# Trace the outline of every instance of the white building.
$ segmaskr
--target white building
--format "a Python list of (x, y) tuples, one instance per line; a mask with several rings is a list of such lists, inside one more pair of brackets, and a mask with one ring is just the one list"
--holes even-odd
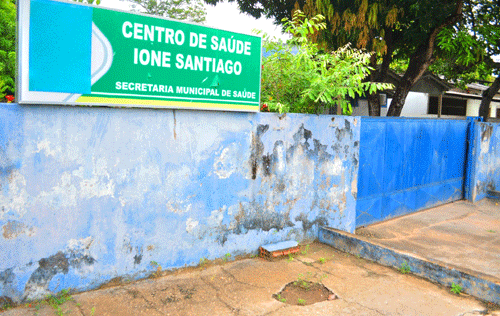
[[(455, 88), (450, 84), (427, 72), (412, 88), (407, 97), (401, 115), (403, 117), (454, 117), (479, 116), (479, 107), (482, 97), (482, 93), (489, 87), (481, 84), (470, 84), (467, 91), (463, 91)], [(355, 101), (353, 107), (353, 115), (368, 116), (368, 103), (366, 99), (360, 98)], [(500, 94), (497, 94), (493, 99), (490, 106), (490, 117), (495, 118), (500, 118)], [(390, 104), (393, 91), (389, 91), (381, 96), (381, 116), (386, 116)], [(386, 82), (396, 85), (402, 77), (390, 70)], [(440, 98), (441, 100), (441, 112), (438, 116)]]

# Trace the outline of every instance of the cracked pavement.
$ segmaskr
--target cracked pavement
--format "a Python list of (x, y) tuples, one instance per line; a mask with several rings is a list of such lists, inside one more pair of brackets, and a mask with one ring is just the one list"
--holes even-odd
[[(315, 242), (311, 244), (306, 254), (300, 254), (290, 261), (286, 258), (274, 261), (268, 261), (258, 258), (244, 259), (218, 264), (210, 263), (201, 267), (183, 269), (155, 278), (151, 278), (107, 288), (72, 295), (73, 300), (60, 305), (64, 315), (88, 316), (125, 315), (316, 315), (461, 315), (467, 316), (484, 315), (500, 316), (499, 307), (485, 303), (467, 295), (457, 295), (450, 293), (449, 289), (409, 274), (401, 274), (396, 270), (340, 252), (329, 246)], [(280, 291), (287, 283), (297, 280), (299, 274), (310, 275), (310, 281), (320, 281), (337, 295), (338, 299), (305, 306), (289, 305), (273, 299), (272, 295)], [(1, 316), (22, 315), (56, 315), (55, 310), (49, 305), (32, 302), (32, 307), (23, 305), (6, 311)], [(319, 258), (324, 258), (324, 263), (320, 262)]]

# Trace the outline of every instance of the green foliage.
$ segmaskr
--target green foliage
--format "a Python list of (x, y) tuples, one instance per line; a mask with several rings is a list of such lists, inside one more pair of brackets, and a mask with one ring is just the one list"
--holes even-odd
[(407, 58), (400, 58), (392, 60), (392, 61), (389, 68), (398, 74), (404, 74), (408, 68), (409, 63), (409, 59)]
[(69, 290), (65, 289), (64, 289), (56, 295), (51, 295), (47, 296), (46, 300), (45, 300), (47, 304), (53, 308), (56, 312), (57, 315), (63, 315), (63, 312), (61, 308), (61, 305), (68, 301), (74, 300), (73, 299), (69, 293)]
[(453, 26), (442, 30), (439, 34), (437, 43), (441, 53), (432, 70), (457, 83), (461, 88), (465, 89), (466, 84), (480, 80), (491, 81), (495, 80), (492, 74), (500, 75), (500, 63), (494, 63), (492, 56), (500, 54), (500, 2), (496, 1), (480, 0), (469, 0), (464, 2), (464, 11), (462, 21)]
[(328, 31), (320, 33), (317, 40), (328, 46), (338, 48), (350, 43), (357, 48), (363, 48), (375, 53), (379, 56), (385, 55), (388, 51), (388, 44), (393, 44), (386, 42), (387, 32), (393, 32), (403, 15), (404, 11), (404, 3), (400, 1), (391, 1), (367, 0), (355, 1), (307, 0), (303, 7), (306, 12), (317, 12), (326, 16), (327, 28)]
[(299, 287), (307, 291), (310, 287), (311, 286), (311, 282), (307, 279), (310, 277), (310, 271), (307, 277), (306, 276), (305, 278), (303, 274), (299, 274), (297, 279), (298, 280), (294, 281), (294, 285)]
[(223, 258), (224, 263), (225, 262), (229, 261), (230, 257), (231, 259), (231, 255), (230, 253), (226, 253)]
[(99, 5), (101, 2), (101, 0), (73, 0), (73, 1), (86, 4), (90, 4)]
[(450, 291), (455, 294), (459, 295), (462, 292), (463, 288), (463, 287), (457, 284), (453, 283), (452, 283)]
[(304, 299), (298, 298), (298, 302), (297, 300), (298, 305), (305, 305), (306, 301)]
[(310, 289), (311, 286), (315, 283), (320, 283), (329, 276), (325, 275), (327, 274), (323, 274), (319, 275), (318, 273), (312, 274), (312, 272), (307, 272), (305, 276), (301, 272), (298, 276), (297, 280), (293, 282), (294, 285), (301, 288), (306, 291)]
[(143, 12), (154, 15), (166, 17), (178, 20), (186, 20), (194, 22), (201, 23), (206, 20), (206, 10), (201, 0), (128, 0), (128, 1), (141, 7)]
[(0, 312), (8, 310), (14, 307), (13, 303), (12, 303), (8, 301), (4, 301), (6, 302), (1, 302), (0, 305)]
[(159, 263), (155, 261), (151, 261), (150, 264), (151, 266), (156, 268), (156, 271), (151, 274), (151, 277), (156, 278), (156, 277), (160, 277), (162, 273), (162, 267)]
[(15, 74), (16, 56), (15, 52), (16, 30), (16, 11), (15, 0), (4, 0), (0, 2), (0, 102), (7, 95), (14, 94), (15, 90)]
[(277, 294), (276, 298), (281, 302), (284, 303), (286, 303), (286, 299), (281, 297), (281, 294)]
[(352, 109), (348, 98), (353, 98), (380, 90), (391, 88), (391, 84), (368, 82), (364, 81), (371, 69), (369, 65), (370, 54), (352, 48), (348, 45), (333, 52), (321, 52), (317, 44), (309, 38), (316, 32), (325, 28), (324, 18), (321, 14), (309, 19), (298, 9), (294, 14), (293, 20), (285, 22), (286, 31), (293, 37), (285, 43), (271, 38), (264, 34), (264, 48), (272, 54), (263, 60), (261, 98), (262, 102), (266, 103), (271, 111), (280, 112), (314, 113), (318, 114), (324, 112), (327, 108), (341, 107), (343, 114), (348, 115), (352, 114)]
[(308, 253), (309, 248), (309, 244), (307, 244), (304, 249), (304, 250), (301, 251), (302, 254), (305, 255)]
[(204, 257), (200, 259), (199, 264), (200, 267), (204, 267), (209, 261), (206, 257)]
[(322, 257), (321, 257), (317, 260), (322, 264), (324, 264), (326, 262), (326, 258)]
[(406, 274), (411, 272), (411, 268), (405, 260), (398, 269), (402, 274)]
[(438, 44), (440, 47), (442, 49), (449, 52), (453, 52), (457, 55), (455, 61), (460, 64), (466, 65), (466, 66), (480, 58), (480, 50), (482, 49), (480, 43), (477, 41), (468, 33), (469, 31), (465, 29), (456, 30), (452, 28), (444, 28), (440, 33), (438, 39)]

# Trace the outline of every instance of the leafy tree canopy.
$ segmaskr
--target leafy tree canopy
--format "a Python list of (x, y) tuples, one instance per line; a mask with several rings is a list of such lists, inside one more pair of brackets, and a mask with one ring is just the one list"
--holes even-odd
[(139, 5), (144, 10), (140, 10), (149, 14), (166, 17), (178, 20), (186, 20), (194, 22), (201, 23), (206, 20), (206, 10), (201, 0), (129, 0), (131, 3)]
[[(326, 27), (315, 35), (317, 41), (325, 47), (336, 49), (351, 42), (354, 47), (367, 49), (371, 54), (370, 65), (374, 68), (383, 57), (382, 65), (379, 71), (372, 71), (367, 79), (373, 81), (383, 81), (386, 75), (393, 57), (409, 59), (409, 66), (400, 84), (396, 87), (395, 96), (389, 114), (399, 116), (406, 97), (411, 87), (429, 67), (435, 59), (435, 42), (437, 34), (444, 28), (454, 24), (460, 18), (464, 0), (325, 0), (228, 0), (237, 2), (241, 11), (248, 13), (256, 17), (263, 15), (274, 18), (276, 23), (280, 23), (282, 18), (290, 16), (294, 9), (302, 9), (308, 17), (320, 14), (326, 16)], [(377, 115), (381, 110), (371, 112), (371, 101), (379, 98), (369, 98), (370, 114)], [(204, 0), (208, 3), (214, 4), (222, 0)]]
[[(473, 0), (468, 2), (464, 10), (464, 19), (451, 28), (444, 29), (439, 35), (439, 47), (441, 51), (442, 62), (449, 65), (454, 69), (454, 73), (460, 77), (464, 73), (466, 75), (462, 78), (467, 81), (468, 75), (475, 73), (487, 76), (492, 73), (500, 74), (500, 64), (494, 62), (492, 57), (500, 54), (500, 2), (481, 0)], [(448, 75), (453, 78), (453, 73)]]
[(319, 50), (318, 44), (311, 41), (311, 36), (326, 27), (321, 14), (309, 19), (301, 11), (296, 10), (292, 21), (284, 20), (287, 33), (291, 33), (293, 37), (285, 43), (281, 41), (271, 39), (264, 34), (264, 47), (271, 55), (263, 59), (262, 82), (262, 94), (261, 99), (271, 110), (281, 112), (320, 113), (329, 108), (334, 107), (341, 108), (343, 114), (350, 115), (352, 111), (351, 105), (347, 99), (370, 92), (390, 88), (389, 84), (369, 82), (363, 81), (370, 70), (369, 64), (370, 54), (345, 46), (335, 51), (326, 53)]
[(500, 90), (500, 62), (495, 62), (493, 57), (500, 54), (500, 2), (487, 0), (469, 0), (465, 2), (464, 14), (464, 19), (460, 21), (451, 28), (444, 29), (439, 35), (439, 48), (443, 51), (440, 63), (449, 67), (442, 67), (439, 71), (449, 78), (463, 84), (479, 79), (491, 79), (492, 74), (496, 77), (490, 87), (484, 92), (479, 112), (480, 115), (487, 119), (489, 112), (489, 108), (492, 98)]
[(16, 59), (15, 48), (16, 34), (15, 36), (16, 28), (16, 11), (15, 0), (5, 0), (0, 2), (0, 100), (4, 98), (7, 95), (14, 94), (15, 90), (15, 67)]
[(73, 0), (73, 1), (81, 3), (90, 4), (99, 5), (101, 2), (101, 0)]

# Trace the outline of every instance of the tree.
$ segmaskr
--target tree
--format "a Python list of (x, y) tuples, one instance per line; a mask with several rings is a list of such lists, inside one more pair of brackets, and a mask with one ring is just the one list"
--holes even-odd
[(435, 4), (445, 14), (436, 14), (433, 21), (427, 19), (428, 25), (418, 25), (427, 31), (419, 32), (422, 36), (419, 46), (413, 47), (409, 46), (407, 52), (411, 53), (409, 60), (408, 68), (404, 74), (401, 80), (396, 87), (394, 95), (389, 109), (387, 115), (390, 116), (400, 116), (402, 110), (407, 96), (411, 88), (421, 77), (424, 73), (435, 60), (435, 50), (437, 45), (436, 40), (440, 32), (447, 27), (451, 26), (457, 22), (462, 18), (463, 0), (458, 0), (454, 1), (443, 1)]
[(89, 4), (93, 5), (91, 4), (99, 5), (101, 2), (101, 0), (73, 0), (73, 1), (81, 3)]
[(487, 120), (490, 112), (490, 104), (493, 97), (500, 90), (500, 62), (495, 62), (493, 56), (500, 54), (500, 4), (498, 1), (480, 0), (472, 0), (467, 2), (464, 11), (464, 19), (458, 23), (453, 28), (443, 30), (440, 35), (439, 46), (444, 52), (445, 61), (450, 62), (459, 75), (456, 79), (466, 83), (472, 78), (479, 76), (486, 77), (492, 74), (496, 77), (491, 85), (483, 94), (479, 112), (480, 116)]
[(15, 52), (16, 28), (16, 11), (15, 0), (0, 1), (0, 100), (4, 99), (5, 95), (15, 94), (15, 74), (16, 56)]
[[(276, 22), (280, 23), (280, 18), (290, 15), (296, 2), (299, 7), (309, 7), (326, 16), (329, 25), (326, 29), (326, 36), (318, 36), (318, 38), (329, 38), (329, 44), (335, 46), (345, 41), (353, 42), (355, 46), (359, 47), (366, 43), (366, 48), (374, 53), (383, 52), (382, 63), (377, 73), (372, 72), (371, 77), (366, 80), (378, 81), (386, 76), (393, 56), (409, 58), (409, 66), (402, 79), (395, 90), (395, 94), (388, 115), (399, 116), (409, 91), (413, 85), (431, 65), (435, 58), (436, 38), (440, 31), (458, 21), (462, 15), (463, 0), (445, 0), (441, 1), (429, 0), (331, 0), (302, 1), (288, 0), (273, 1), (269, 0), (231, 0), (237, 2), (241, 10), (257, 17), (264, 14), (268, 17), (274, 17)], [(372, 65), (380, 61), (381, 54), (373, 54), (372, 59)], [(222, 0), (204, 0), (208, 3), (214, 4)], [(375, 105), (370, 114), (378, 114)], [(376, 98), (371, 99), (376, 103)]]
[(128, 0), (131, 2), (140, 6), (143, 10), (143, 12), (154, 15), (172, 18), (178, 20), (186, 20), (194, 22), (201, 23), (206, 20), (206, 10), (201, 0)]
[[(315, 0), (317, 1), (307, 0), (303, 8), (308, 12), (317, 12), (327, 15), (328, 27), (329, 32), (323, 32), (319, 38), (320, 42), (326, 42), (329, 47), (340, 47), (349, 43), (360, 49), (365, 49), (371, 54), (370, 63), (371, 71), (364, 81), (383, 82), (386, 78), (395, 48), (393, 35), (397, 27), (398, 20), (402, 15), (403, 11), (399, 2), (370, 0), (345, 1)], [(367, 94), (369, 116), (380, 116), (380, 104), (379, 91)], [(382, 60), (380, 67), (376, 65)]]
[(336, 107), (342, 109), (342, 113), (348, 115), (352, 114), (352, 107), (346, 99), (378, 90), (390, 88), (389, 84), (369, 82), (364, 80), (370, 70), (369, 64), (370, 54), (345, 46), (333, 52), (320, 51), (318, 44), (310, 40), (316, 33), (326, 27), (321, 14), (308, 19), (300, 10), (295, 10), (292, 21), (285, 21), (285, 27), (287, 32), (291, 33), (292, 38), (285, 43), (271, 39), (264, 34), (264, 48), (273, 54), (263, 59), (262, 82), (262, 102), (266, 102), (271, 110), (282, 112), (321, 113), (326, 108)]

